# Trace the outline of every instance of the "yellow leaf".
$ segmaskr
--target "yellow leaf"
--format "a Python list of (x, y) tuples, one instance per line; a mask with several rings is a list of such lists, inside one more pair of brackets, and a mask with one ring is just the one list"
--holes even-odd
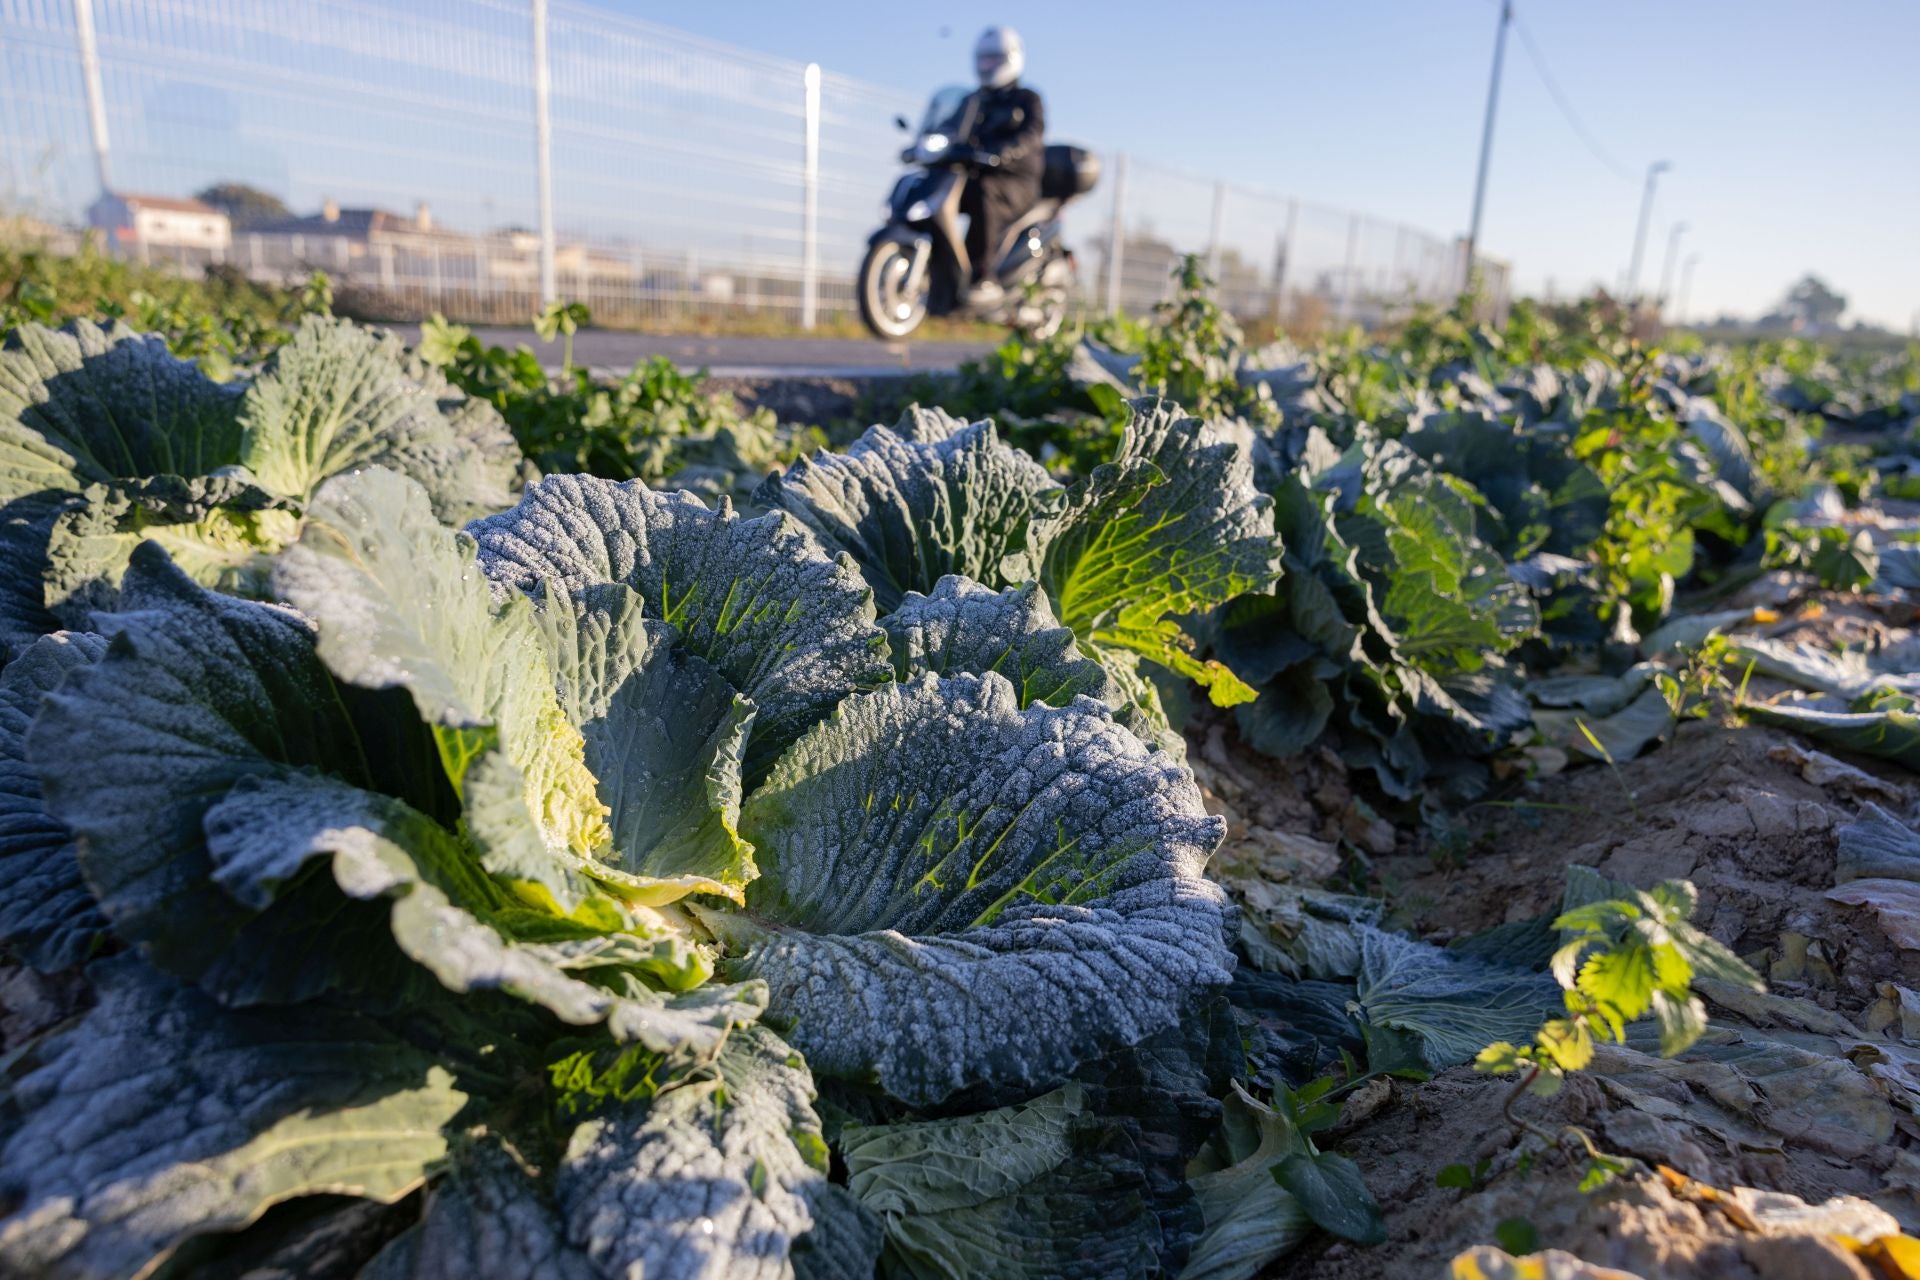
[(1584, 1023), (1563, 1019), (1555, 1019), (1543, 1024), (1538, 1034), (1539, 1047), (1561, 1070), (1572, 1071), (1582, 1070), (1590, 1064), (1594, 1055), (1594, 1046), (1591, 1036)]
[(1872, 1264), (1878, 1275), (1888, 1280), (1920, 1280), (1920, 1240), (1904, 1234), (1894, 1234), (1863, 1242), (1849, 1237), (1834, 1237), (1844, 1246), (1864, 1261)]
[(1744, 1230), (1759, 1232), (1761, 1228), (1751, 1215), (1740, 1203), (1710, 1185), (1698, 1181), (1664, 1164), (1658, 1164), (1655, 1169), (1676, 1197), (1715, 1206), (1736, 1226)]

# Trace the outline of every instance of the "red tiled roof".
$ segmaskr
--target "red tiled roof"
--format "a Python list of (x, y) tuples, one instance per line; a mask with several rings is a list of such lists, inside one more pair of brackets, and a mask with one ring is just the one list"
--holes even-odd
[(146, 208), (155, 210), (188, 213), (214, 214), (220, 211), (200, 200), (128, 193), (114, 193), (131, 208)]

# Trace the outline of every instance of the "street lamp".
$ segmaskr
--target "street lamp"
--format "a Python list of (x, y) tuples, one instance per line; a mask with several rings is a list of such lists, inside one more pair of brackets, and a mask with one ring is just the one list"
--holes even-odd
[(1671, 295), (1672, 275), (1676, 260), (1680, 238), (1689, 228), (1689, 223), (1682, 221), (1674, 224), (1671, 229), (1663, 263), (1660, 288), (1656, 298), (1656, 308), (1664, 308)]
[(1685, 324), (1691, 285), (1694, 269), (1701, 255), (1696, 252), (1688, 255), (1682, 269), (1679, 293), (1673, 323), (1677, 325)]
[(1658, 161), (1649, 165), (1639, 215), (1635, 239), (1626, 281), (1625, 299), (1630, 307), (1635, 299), (1639, 273), (1654, 194), (1658, 176), (1671, 168), (1670, 162)]

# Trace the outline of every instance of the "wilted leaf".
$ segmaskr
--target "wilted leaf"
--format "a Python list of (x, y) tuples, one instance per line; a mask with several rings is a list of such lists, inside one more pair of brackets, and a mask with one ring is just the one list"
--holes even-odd
[(1294, 1198), (1315, 1224), (1335, 1235), (1362, 1244), (1380, 1244), (1387, 1238), (1384, 1219), (1357, 1167), (1348, 1158), (1335, 1154), (1295, 1153), (1273, 1168), (1273, 1178)]

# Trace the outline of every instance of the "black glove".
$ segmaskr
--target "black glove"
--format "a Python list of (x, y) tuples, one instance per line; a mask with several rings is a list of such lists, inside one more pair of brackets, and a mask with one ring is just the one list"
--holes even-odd
[(949, 159), (960, 163), (982, 168), (998, 168), (1001, 162), (998, 156), (989, 152), (984, 152), (970, 144), (961, 143), (953, 145), (948, 154)]

